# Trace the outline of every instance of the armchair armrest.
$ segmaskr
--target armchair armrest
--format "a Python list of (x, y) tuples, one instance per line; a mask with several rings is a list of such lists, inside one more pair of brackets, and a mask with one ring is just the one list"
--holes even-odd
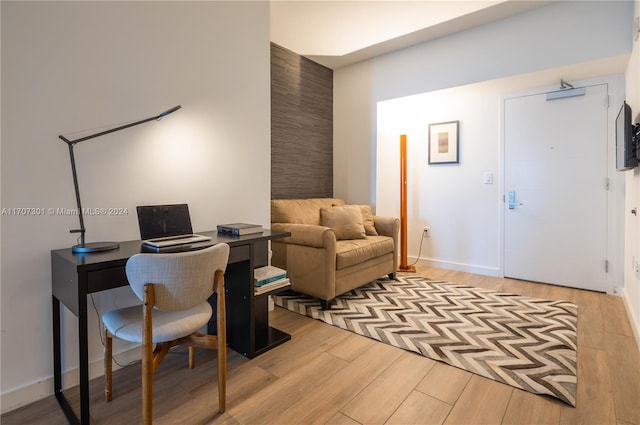
[(335, 299), (336, 291), (335, 281), (336, 267), (336, 238), (334, 230), (325, 226), (291, 223), (271, 223), (271, 229), (290, 232), (292, 236), (272, 241), (272, 247), (273, 253), (272, 264), (286, 269), (294, 290), (326, 300)]
[(398, 266), (399, 244), (399, 228), (400, 224), (399, 219), (395, 217), (379, 216), (374, 216), (374, 223), (376, 230), (380, 235), (392, 237), (394, 244), (394, 270), (397, 270)]
[(280, 231), (286, 231), (291, 233), (291, 236), (281, 239), (284, 243), (320, 248), (323, 248), (332, 246), (335, 247), (336, 243), (336, 237), (333, 229), (323, 226), (303, 224), (293, 223), (272, 223), (270, 228)]
[(380, 235), (393, 237), (397, 238), (399, 230), (399, 219), (394, 217), (380, 216), (374, 216), (374, 224), (377, 231)]

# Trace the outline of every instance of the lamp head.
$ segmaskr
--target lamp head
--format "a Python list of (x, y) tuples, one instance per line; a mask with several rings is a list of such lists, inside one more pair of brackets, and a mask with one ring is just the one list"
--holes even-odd
[(181, 105), (178, 105), (174, 107), (159, 114), (156, 119), (159, 120), (168, 115), (180, 109), (181, 109)]

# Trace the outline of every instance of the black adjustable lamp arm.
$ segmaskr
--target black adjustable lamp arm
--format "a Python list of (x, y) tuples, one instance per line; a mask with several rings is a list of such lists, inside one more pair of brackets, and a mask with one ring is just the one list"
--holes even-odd
[(154, 120), (159, 120), (168, 115), (176, 111), (181, 108), (181, 105), (178, 105), (166, 111), (165, 111), (158, 115), (135, 122), (127, 124), (111, 129), (90, 135), (74, 140), (69, 140), (62, 135), (59, 136), (59, 138), (69, 145), (74, 145), (77, 143), (81, 142), (115, 132), (128, 128), (141, 124)]
[(168, 115), (180, 109), (182, 105), (178, 105), (155, 116), (120, 126), (90, 135), (74, 140), (69, 140), (63, 134), (58, 137), (68, 145), (72, 171), (80, 227), (80, 229), (76, 229), (70, 230), (70, 233), (80, 233), (80, 246), (85, 246), (85, 234), (86, 230), (84, 224), (83, 214), (81, 202), (76, 169), (74, 152), (73, 147), (78, 143), (105, 135), (138, 125), (154, 120), (159, 120)]
[(67, 140), (64, 136), (60, 135), (59, 137), (68, 144), (69, 153), (71, 164), (73, 180), (79, 219), (80, 229), (74, 229), (70, 230), (70, 233), (80, 233), (80, 240), (79, 242), (80, 246), (84, 246), (85, 242), (85, 230), (82, 208), (79, 190), (76, 168), (75, 162), (74, 149), (75, 143)]

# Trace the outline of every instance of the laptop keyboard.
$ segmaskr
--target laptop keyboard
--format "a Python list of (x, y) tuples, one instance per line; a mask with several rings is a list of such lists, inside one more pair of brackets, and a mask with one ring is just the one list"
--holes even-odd
[(157, 238), (149, 240), (144, 241), (145, 244), (150, 245), (156, 247), (164, 247), (169, 246), (186, 244), (206, 241), (211, 240), (211, 237), (199, 235), (192, 235), (188, 236), (178, 236), (161, 238)]
[(187, 239), (195, 237), (194, 235), (184, 236), (186, 235), (181, 235), (177, 236), (173, 236), (156, 238), (150, 239), (149, 242), (156, 242), (169, 241)]

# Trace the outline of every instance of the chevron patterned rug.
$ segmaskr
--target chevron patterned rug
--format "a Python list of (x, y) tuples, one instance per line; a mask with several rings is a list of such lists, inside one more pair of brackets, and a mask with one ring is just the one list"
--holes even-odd
[(273, 296), (276, 305), (327, 323), (430, 358), (532, 393), (550, 395), (575, 407), (577, 380), (577, 305), (564, 301), (552, 301), (505, 293), (458, 284), (431, 280), (415, 276), (400, 276), (397, 280), (381, 279), (338, 297), (330, 310), (321, 310), (319, 300), (291, 292)]

